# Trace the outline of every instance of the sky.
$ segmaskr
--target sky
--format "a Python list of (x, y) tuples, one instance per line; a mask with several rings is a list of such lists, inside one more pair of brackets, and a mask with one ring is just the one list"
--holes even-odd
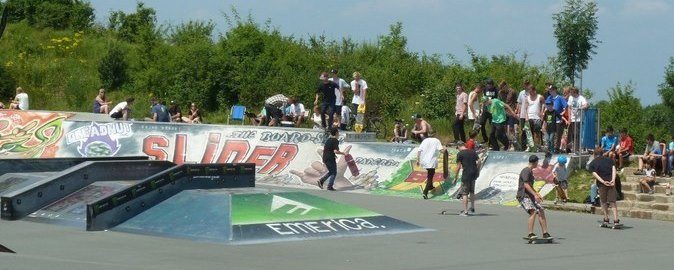
[[(398, 21), (403, 22), (403, 33), (408, 39), (408, 49), (415, 52), (424, 52), (430, 54), (452, 55), (461, 62), (468, 63), (469, 57), (466, 48), (470, 47), (479, 54), (488, 55), (511, 53), (527, 54), (531, 64), (545, 64), (548, 57), (556, 55), (557, 50), (554, 36), (552, 15), (562, 9), (563, 0), (336, 0), (328, 1), (306, 0), (144, 0), (145, 5), (156, 9), (159, 24), (178, 24), (192, 20), (211, 21), (216, 24), (216, 31), (224, 32), (229, 28), (222, 14), (230, 12), (233, 6), (243, 16), (251, 15), (260, 25), (267, 20), (284, 34), (300, 38), (323, 34), (330, 39), (349, 37), (355, 41), (375, 41), (377, 37), (388, 33), (389, 26)], [(632, 82), (643, 105), (651, 105), (661, 101), (657, 91), (658, 87), (664, 80), (664, 71), (670, 57), (674, 57), (674, 21), (671, 16), (674, 12), (674, 0), (598, 0), (599, 27), (597, 37), (601, 42), (583, 75), (583, 88), (591, 89), (594, 93), (593, 101), (608, 99), (607, 90), (619, 83)], [(96, 11), (96, 20), (106, 25), (110, 11), (134, 12), (137, 0), (90, 0)]]

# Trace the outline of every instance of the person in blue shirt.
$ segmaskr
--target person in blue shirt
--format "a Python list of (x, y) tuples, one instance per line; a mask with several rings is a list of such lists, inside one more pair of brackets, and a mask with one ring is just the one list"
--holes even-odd
[(553, 109), (557, 116), (556, 122), (558, 127), (556, 131), (555, 142), (554, 140), (555, 146), (554, 144), (555, 149), (561, 149), (561, 140), (564, 130), (566, 127), (566, 123), (562, 121), (562, 116), (564, 112), (567, 108), (568, 104), (563, 95), (559, 95), (557, 87), (554, 85), (549, 86), (549, 95), (546, 99), (546, 105), (548, 101), (552, 103)]
[(608, 126), (606, 130), (605, 136), (601, 138), (601, 146), (603, 150), (604, 154), (604, 156), (606, 156), (612, 159), (615, 157), (615, 149), (617, 145), (618, 138), (619, 137), (615, 136), (614, 131), (612, 126)]

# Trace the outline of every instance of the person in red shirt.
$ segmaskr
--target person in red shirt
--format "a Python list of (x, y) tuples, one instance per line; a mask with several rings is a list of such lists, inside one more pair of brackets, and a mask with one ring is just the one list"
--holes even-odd
[(619, 147), (617, 151), (617, 155), (618, 163), (619, 170), (623, 168), (624, 161), (629, 159), (629, 158), (633, 153), (634, 152), (633, 141), (632, 137), (627, 133), (627, 129), (623, 128), (620, 133), (620, 136)]

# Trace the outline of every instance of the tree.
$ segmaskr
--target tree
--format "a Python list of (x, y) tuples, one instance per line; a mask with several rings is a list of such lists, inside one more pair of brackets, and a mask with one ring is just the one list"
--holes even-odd
[(663, 113), (669, 117), (665, 118), (669, 120), (665, 123), (670, 127), (670, 131), (674, 131), (674, 57), (671, 57), (665, 71), (665, 79), (663, 83), (659, 85), (659, 89), (658, 92), (661, 97), (664, 108)]
[(128, 64), (126, 60), (125, 53), (123, 49), (118, 45), (114, 44), (109, 47), (107, 54), (102, 58), (98, 67), (99, 77), (105, 88), (114, 89), (118, 89), (127, 81), (127, 72)]
[(10, 22), (17, 22), (25, 20), (29, 25), (40, 28), (66, 29), (71, 27), (77, 30), (84, 30), (93, 25), (94, 19), (94, 10), (89, 2), (78, 0), (9, 0), (4, 4), (9, 10), (9, 14), (8, 18)]
[(119, 37), (124, 40), (130, 42), (137, 42), (142, 39), (142, 35), (147, 34), (148, 31), (154, 31), (156, 22), (156, 12), (153, 8), (145, 7), (144, 3), (138, 1), (136, 8), (136, 12), (127, 14), (122, 11), (115, 11), (110, 13), (109, 24), (109, 28), (116, 32)]
[(595, 49), (600, 41), (595, 36), (598, 28), (597, 11), (597, 6), (595, 2), (591, 1), (586, 2), (583, 0), (566, 0), (564, 10), (553, 15), (554, 22), (554, 35), (557, 40), (558, 53), (557, 58), (562, 70), (564, 74), (570, 81), (572, 85), (575, 85), (575, 79), (578, 78), (582, 71), (586, 69), (589, 61), (596, 52)]

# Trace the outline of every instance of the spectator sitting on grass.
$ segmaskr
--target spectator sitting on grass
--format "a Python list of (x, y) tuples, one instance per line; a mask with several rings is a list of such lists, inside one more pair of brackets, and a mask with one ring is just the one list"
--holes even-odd
[(401, 119), (396, 119), (395, 122), (393, 133), (394, 136), (390, 142), (401, 143), (405, 142), (408, 138), (407, 128), (406, 126)]
[(182, 122), (182, 115), (180, 107), (175, 101), (170, 101), (170, 105), (168, 110), (171, 118), (171, 122)]
[[(648, 134), (647, 137), (647, 146), (646, 144), (644, 155), (639, 158), (639, 168), (635, 174), (638, 175), (643, 175), (644, 173), (643, 168), (646, 163), (650, 164), (652, 168), (655, 168), (657, 163), (661, 161), (663, 168), (666, 167), (665, 159), (663, 158), (664, 148), (662, 144), (654, 139), (654, 134)], [(664, 175), (664, 168), (663, 173)]]
[(188, 113), (188, 116), (182, 118), (183, 121), (187, 123), (201, 123), (202, 121), (202, 115), (200, 110), (197, 106), (193, 101), (190, 105), (190, 109)]
[(253, 113), (247, 112), (245, 113), (251, 122), (253, 126), (258, 126), (263, 125), (266, 121), (266, 108), (265, 110), (264, 106), (258, 115), (256, 115)]
[(619, 166), (619, 170), (624, 167), (624, 161), (629, 159), (629, 157), (633, 154), (634, 150), (633, 144), (633, 140), (629, 134), (628, 135), (627, 129), (623, 128), (620, 134), (620, 141), (616, 151), (617, 153), (617, 157)]
[(653, 188), (652, 188), (655, 183), (655, 169), (651, 168), (650, 164), (646, 163), (644, 166), (644, 170), (645, 177), (640, 180), (641, 189), (642, 193), (646, 193), (653, 194)]
[(322, 124), (321, 111), (319, 106), (317, 105), (315, 105), (313, 111), (312, 119), (313, 125), (313, 129), (322, 129)]
[(412, 132), (412, 138), (419, 142), (423, 141), (426, 138), (432, 133), (432, 128), (430, 124), (424, 119), (422, 118), (420, 114), (415, 114), (412, 118), (414, 119), (415, 123)]
[(303, 104), (299, 102), (296, 98), (290, 98), (289, 100), (290, 106), (287, 108), (289, 108), (289, 112), (288, 116), (290, 117), (290, 120), (294, 122), (296, 127), (300, 127), (304, 122), (305, 118), (305, 108)]
[(10, 105), (10, 109), (23, 110), (29, 110), (29, 99), (28, 94), (21, 88), (23, 87), (17, 87), (16, 90), (16, 95), (13, 101), (12, 101)]
[(100, 88), (102, 89), (99, 89), (99, 93), (96, 97), (94, 101), (93, 109), (93, 113), (98, 114), (100, 113), (105, 114), (109, 114), (110, 107), (110, 103), (111, 105), (113, 103), (107, 99), (105, 95), (105, 89)]
[(168, 110), (165, 105), (163, 101), (159, 101), (155, 99), (153, 102), (154, 103), (151, 110), (153, 116), (152, 119), (155, 122), (170, 122), (170, 116)]
[(129, 98), (128, 98), (124, 101), (117, 104), (109, 113), (110, 117), (116, 120), (120, 120), (120, 119), (125, 121), (129, 120), (129, 116), (131, 115), (131, 106), (134, 102), (136, 100), (132, 97), (131, 97)]

